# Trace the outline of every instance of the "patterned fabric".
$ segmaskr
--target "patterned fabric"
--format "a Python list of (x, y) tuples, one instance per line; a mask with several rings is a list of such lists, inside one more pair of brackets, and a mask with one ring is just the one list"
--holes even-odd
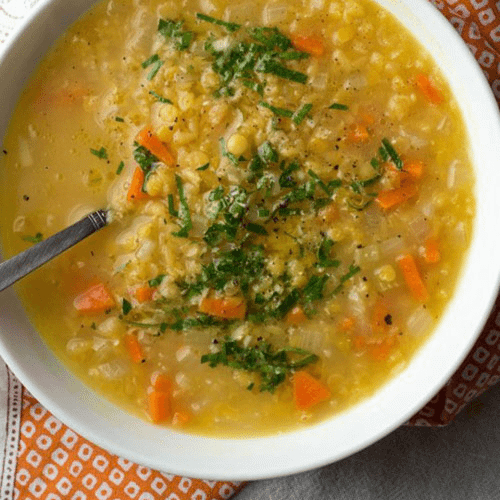
[[(35, 400), (4, 365), (0, 362), (0, 499), (88, 500), (135, 500), (204, 500), (227, 499), (243, 487), (243, 483), (215, 482), (180, 477), (154, 471), (111, 454), (85, 440), (63, 424)], [(438, 426), (448, 424), (467, 403), (500, 380), (500, 294), (482, 334), (467, 358), (442, 390), (407, 423), (411, 425)], [(431, 0), (461, 35), (475, 56), (489, 81), (500, 105), (500, 0)], [(0, 47), (22, 19), (34, 8), (39, 0), (0, 0)]]

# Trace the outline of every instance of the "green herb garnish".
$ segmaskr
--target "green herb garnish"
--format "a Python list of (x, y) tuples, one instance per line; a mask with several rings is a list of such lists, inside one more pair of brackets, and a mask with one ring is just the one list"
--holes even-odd
[(341, 110), (346, 111), (350, 108), (347, 105), (338, 103), (334, 103), (330, 105), (329, 108), (330, 109)]
[(391, 159), (397, 168), (397, 169), (401, 170), (403, 167), (403, 162), (387, 138), (383, 138), (385, 139), (382, 139), (382, 143), (388, 155)]
[(290, 110), (273, 106), (265, 102), (261, 101), (259, 105), (268, 109), (278, 116), (291, 118), (294, 116), (294, 112)]
[(116, 122), (120, 122), (123, 123), (125, 121), (124, 118), (117, 116), (116, 115), (115, 120)]
[(200, 13), (197, 13), (196, 16), (198, 19), (217, 25), (221, 26), (227, 29), (230, 33), (237, 31), (241, 26), (240, 24), (222, 21), (222, 20)]
[(220, 345), (219, 352), (204, 355), (200, 358), (202, 363), (207, 363), (213, 368), (222, 365), (234, 369), (257, 373), (260, 377), (260, 392), (272, 392), (295, 370), (315, 362), (319, 359), (317, 355), (302, 349), (291, 347), (286, 347), (275, 350), (269, 342), (262, 341), (253, 346), (246, 347), (242, 346), (236, 341), (227, 337)]
[(207, 163), (201, 166), (196, 169), (198, 171), (204, 171), (208, 169), (210, 165), (210, 163)]
[(311, 110), (313, 106), (311, 103), (308, 103), (303, 105), (300, 109), (295, 112), (292, 118), (293, 122), (297, 125), (301, 123)]
[(361, 269), (359, 266), (355, 266), (351, 264), (347, 273), (341, 276), (339, 285), (334, 289), (333, 294), (336, 294), (340, 292), (345, 282), (352, 278), (352, 277), (358, 273)]
[(189, 207), (186, 198), (185, 198), (182, 180), (179, 175), (175, 175), (176, 184), (179, 196), (179, 208), (177, 217), (180, 219), (181, 230), (171, 233), (175, 236), (188, 238), (189, 230), (192, 229), (192, 224)]
[(172, 101), (160, 95), (154, 91), (149, 91), (149, 94), (156, 98), (157, 100), (158, 101), (165, 104), (173, 104)]
[(238, 166), (239, 162), (237, 157), (234, 154), (227, 151), (225, 139), (222, 136), (219, 141), (221, 146), (221, 153), (223, 157), (227, 157), (231, 162), (234, 166)]
[(180, 21), (176, 22), (172, 20), (168, 20), (160, 19), (158, 26), (158, 31), (168, 40), (173, 40), (177, 49), (182, 51), (188, 49), (191, 42), (194, 36), (193, 32), (185, 31), (182, 29), (184, 22)]
[(129, 301), (124, 298), (122, 300), (122, 311), (125, 316), (132, 310), (132, 305)]
[(163, 280), (166, 276), (165, 274), (161, 274), (150, 280), (148, 282), (149, 287), (151, 287), (151, 288), (159, 286), (162, 282)]
[(125, 163), (122, 161), (121, 161), (117, 168), (116, 173), (116, 175), (120, 175), (123, 170), (125, 166)]
[(35, 244), (40, 243), (43, 239), (43, 234), (39, 232), (37, 232), (34, 236), (26, 235), (22, 237), (23, 240), (30, 243)]
[(100, 159), (108, 159), (107, 151), (106, 148), (102, 147), (99, 150), (93, 149), (91, 147), (90, 151), (92, 154), (96, 156)]

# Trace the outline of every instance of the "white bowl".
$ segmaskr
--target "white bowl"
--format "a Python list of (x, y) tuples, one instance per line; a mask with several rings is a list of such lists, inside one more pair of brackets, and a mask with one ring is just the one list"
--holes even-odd
[[(432, 55), (450, 84), (460, 105), (470, 138), (476, 181), (477, 214), (472, 243), (456, 293), (436, 331), (403, 372), (368, 399), (336, 417), (309, 428), (281, 435), (243, 439), (218, 439), (186, 435), (149, 424), (130, 415), (101, 398), (68, 372), (47, 348), (33, 328), (13, 290), (2, 292), (0, 307), (0, 354), (31, 393), (61, 420), (90, 441), (118, 455), (158, 470), (207, 479), (247, 480), (289, 474), (331, 463), (354, 453), (376, 441), (403, 423), (430, 400), (457, 368), (473, 345), (487, 317), (498, 291), (500, 272), (500, 229), (497, 225), (500, 214), (500, 148), (500, 120), (496, 103), (482, 73), (466, 46), (445, 19), (429, 4), (422, 0), (380, 0), (416, 37)], [(93, 4), (93, 0), (42, 0), (37, 9), (9, 41), (0, 62), (0, 132), (4, 134), (20, 90), (29, 74), (56, 38), (82, 13)]]

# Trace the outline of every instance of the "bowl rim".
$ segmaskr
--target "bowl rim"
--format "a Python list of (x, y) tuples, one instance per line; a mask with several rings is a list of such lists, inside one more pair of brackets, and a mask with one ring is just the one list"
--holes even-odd
[[(130, 416), (91, 392), (70, 373), (70, 387), (83, 393), (84, 403), (78, 396), (67, 394), (70, 402), (62, 402), (56, 391), (51, 391), (43, 384), (67, 369), (41, 344), (33, 348), (49, 364), (47, 378), (37, 377), (13, 342), (4, 337), (15, 323), (7, 325), (7, 329), (0, 323), (0, 354), (26, 388), (53, 414), (72, 429), (90, 441), (115, 454), (155, 469), (185, 476), (236, 481), (261, 479), (298, 473), (338, 461), (359, 451), (385, 436), (405, 422), (439, 390), (462, 363), (477, 339), (493, 305), (500, 282), (500, 257), (496, 259), (488, 274), (482, 270), (488, 293), (478, 287), (473, 291), (482, 297), (482, 304), (478, 306), (474, 321), (465, 324), (473, 328), (474, 334), (468, 333), (465, 339), (457, 342), (454, 362), (450, 363), (444, 354), (434, 356), (432, 362), (443, 361), (443, 366), (439, 366), (439, 377), (431, 373), (423, 375), (424, 385), (407, 394), (391, 391), (402, 383), (412, 383), (414, 374), (408, 368), (354, 408), (313, 426), (279, 435), (225, 439), (196, 436), (164, 430), (170, 450), (186, 447), (204, 452), (195, 464), (174, 462), (183, 454), (174, 455), (173, 459), (161, 455), (161, 446), (138, 454), (136, 447), (138, 443), (149, 445), (146, 441), (128, 441), (103, 423), (112, 414), (126, 430), (138, 428)], [(460, 57), (461, 70), (468, 70), (468, 85), (474, 85), (483, 112), (480, 120), (491, 122), (490, 133), (485, 139), (485, 145), (490, 144), (489, 138), (500, 138), (500, 115), (492, 92), (478, 64), (463, 41), (446, 19), (429, 3), (418, 0), (376, 0), (391, 12), (402, 3), (423, 23), (424, 18), (428, 30), (439, 35), (441, 45), (453, 47), (454, 57)], [(51, 14), (55, 4), (61, 4), (64, 0), (41, 0), (34, 9), (14, 31), (0, 54), (0, 72), (6, 58), (14, 52), (16, 46), (30, 31), (41, 16)], [(335, 426), (333, 422), (345, 424), (345, 419), (361, 412), (368, 412), (379, 425), (361, 438), (354, 436), (340, 439), (342, 446), (334, 450), (331, 433)], [(72, 403), (81, 405), (90, 404), (96, 415), (77, 415), (71, 408)], [(425, 344), (425, 351), (444, 348), (434, 334)], [(5, 303), (15, 312), (19, 306), (11, 290)], [(401, 406), (405, 409), (397, 414), (397, 418), (387, 412), (388, 405)], [(476, 234), (468, 256), (480, 252)], [(419, 351), (410, 363), (410, 367), (415, 365), (417, 359), (424, 368), (426, 364)], [(489, 249), (498, 248), (499, 237), (492, 234)], [(451, 81), (449, 76), (443, 69), (443, 74), (452, 87), (461, 84), (457, 79)], [(151, 435), (163, 442), (159, 432), (153, 430)], [(377, 401), (382, 398), (385, 402), (384, 408), (377, 407)], [(92, 4), (93, 0), (81, 0), (81, 4)], [(454, 294), (465, 288), (459, 284)], [(264, 456), (261, 449), (264, 443), (267, 449)], [(290, 453), (294, 453), (294, 460), (287, 460)], [(409, 31), (414, 33), (414, 27), (406, 25)], [(484, 206), (484, 213), (492, 206)], [(321, 442), (333, 448), (320, 446)], [(500, 208), (499, 202), (491, 207)], [(19, 323), (21, 328), (27, 328), (25, 324)], [(307, 447), (312, 442), (316, 447)], [(366, 418), (363, 423), (370, 425)], [(469, 261), (463, 265), (469, 267)]]

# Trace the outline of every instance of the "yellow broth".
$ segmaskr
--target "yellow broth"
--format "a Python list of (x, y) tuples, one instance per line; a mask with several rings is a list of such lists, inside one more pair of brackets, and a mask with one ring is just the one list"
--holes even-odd
[[(379, 6), (366, 0), (329, 2), (314, 0), (211, 2), (150, 0), (100, 3), (74, 25), (46, 57), (22, 95), (4, 142), (2, 164), (1, 236), (5, 255), (10, 257), (96, 209), (109, 208), (112, 224), (22, 281), (17, 287), (31, 320), (55, 353), (90, 386), (132, 413), (191, 433), (249, 436), (286, 431), (330, 417), (368, 396), (403, 368), (433, 330), (453, 292), (470, 238), (474, 215), (473, 180), (464, 125), (455, 100), (433, 61), (401, 25)], [(154, 140), (173, 155), (174, 165), (141, 148), (135, 143), (144, 127), (150, 127)], [(111, 302), (105, 311), (88, 304), (88, 290), (101, 286)], [(308, 373), (319, 386), (310, 395), (295, 373)], [(132, 178), (138, 168), (144, 174), (142, 189), (133, 192)], [(155, 402), (169, 408), (151, 410), (151, 392), (161, 393)], [(169, 387), (153, 388), (160, 373)]]

